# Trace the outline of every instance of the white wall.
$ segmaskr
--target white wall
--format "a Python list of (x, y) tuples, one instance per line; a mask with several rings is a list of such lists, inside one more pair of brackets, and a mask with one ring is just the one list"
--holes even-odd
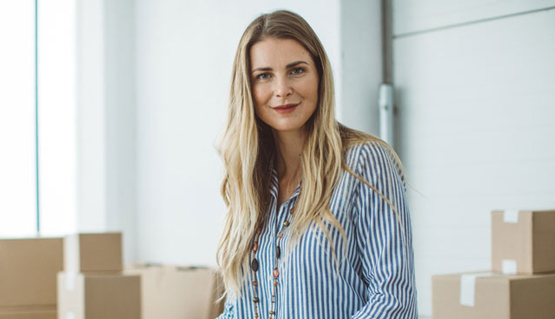
[(454, 26), (463, 25), (478, 21), (485, 21), (491, 19), (505, 18), (510, 16), (542, 10), (555, 6), (555, 0), (514, 0), (510, 1), (498, 0), (476, 0), (454, 1), (422, 0), (418, 1), (402, 0), (393, 0), (394, 6), (394, 18), (393, 23), (394, 33), (396, 36), (407, 35)]
[(77, 131), (77, 203), (76, 230), (82, 232), (123, 231), (124, 262), (128, 263), (136, 260), (135, 219), (136, 190), (135, 179), (135, 148), (136, 142), (134, 36), (134, 0), (111, 1), (107, 0), (77, 0), (77, 45), (76, 49), (77, 63), (76, 71), (77, 87), (76, 127)]
[(340, 78), (339, 0), (314, 1), (280, 1), (277, 8), (276, 2), (249, 0), (238, 5), (234, 2), (220, 0), (204, 1), (136, 0), (136, 33), (137, 199), (137, 261), (215, 265), (215, 254), (225, 209), (219, 193), (221, 178), (221, 163), (214, 146), (225, 117), (229, 82), (233, 57), (241, 35), (248, 24), (259, 14), (283, 8), (298, 12), (310, 23), (322, 41), (332, 62), (336, 78)]
[[(555, 89), (555, 10), (540, 11), (475, 23), (475, 14), (466, 15), (464, 25), (453, 27), (437, 24), (437, 29), (421, 32), (428, 20), (451, 21), (449, 13), (471, 11), (476, 5), (493, 17), (504, 16), (509, 8), (500, 9), (500, 2), (480, 1), (450, 3), (439, 1), (413, 2), (404, 0), (395, 2), (396, 34), (394, 40), (394, 72), (399, 112), (399, 146), (412, 188), (409, 197), (412, 214), (420, 314), (431, 315), (431, 276), (437, 274), (490, 269), (490, 210), (498, 208), (555, 208)], [(524, 12), (537, 9), (538, 5), (554, 1), (505, 1), (506, 6), (517, 6)], [(416, 11), (407, 12), (405, 5)]]
[[(340, 32), (341, 52), (341, 76), (340, 80), (341, 97), (338, 101), (339, 106), (338, 117), (339, 121), (352, 128), (377, 135), (379, 134), (379, 126), (378, 89), (382, 80), (382, 38), (381, 1), (377, 0), (368, 1), (362, 0), (340, 0), (341, 10)], [(337, 73), (336, 79), (340, 78)]]
[(136, 79), (135, 64), (135, 21), (134, 0), (121, 0), (115, 1), (105, 0), (104, 17), (106, 47), (105, 48), (105, 98), (106, 114), (105, 118), (106, 176), (106, 230), (119, 230), (123, 232), (124, 262), (130, 262), (136, 260), (136, 150), (137, 144), (136, 119), (136, 98), (135, 83)]
[(76, 194), (77, 212), (76, 222), (78, 231), (105, 231), (105, 212), (106, 208), (105, 189), (106, 180), (105, 165), (106, 152), (105, 147), (105, 84), (104, 51), (105, 47), (103, 1), (91, 1), (79, 0), (76, 5), (77, 15), (76, 74), (77, 81), (76, 96), (77, 161), (76, 170), (77, 190)]

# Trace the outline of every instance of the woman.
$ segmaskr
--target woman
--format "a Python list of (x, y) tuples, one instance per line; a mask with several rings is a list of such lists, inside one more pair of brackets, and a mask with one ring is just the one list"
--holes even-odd
[(221, 192), (228, 208), (224, 229), (218, 249), (218, 262), (227, 293), (224, 313), (218, 318), (330, 318), (417, 318), (416, 295), (410, 220), (407, 205), (402, 167), (394, 151), (384, 142), (375, 137), (341, 126), (334, 117), (334, 90), (330, 64), (321, 43), (307, 22), (297, 15), (287, 11), (278, 11), (258, 17), (248, 26), (239, 43), (233, 67), (227, 127), (219, 149), (226, 168)]

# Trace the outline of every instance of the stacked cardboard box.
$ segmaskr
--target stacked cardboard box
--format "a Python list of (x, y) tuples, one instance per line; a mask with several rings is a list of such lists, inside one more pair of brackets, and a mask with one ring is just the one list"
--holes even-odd
[(432, 280), (433, 288), (433, 319), (460, 319), (464, 318), (487, 319), (493, 318), (500, 319), (555, 319), (555, 211), (492, 211), (492, 272), (472, 273), (434, 276)]
[(99, 233), (97, 234), (78, 234), (67, 236), (64, 240), (64, 272), (58, 273), (58, 319), (105, 319), (109, 318), (128, 319), (141, 319), (141, 287), (140, 276), (123, 273), (122, 254), (122, 244), (121, 233)]
[(30, 307), (18, 308), (20, 307), (9, 309), (2, 309), (0, 312), (0, 319), (53, 319), (57, 318), (56, 310), (55, 307), (42, 307), (38, 306), (36, 307)]
[(184, 267), (141, 264), (129, 265), (125, 272), (129, 274), (141, 274), (142, 296), (142, 319), (213, 319), (223, 312), (223, 301), (217, 301), (223, 292), (223, 284), (221, 278), (214, 269), (203, 267)]
[(20, 239), (0, 239), (0, 319), (56, 319), (56, 275), (63, 267), (63, 243), (62, 238), (24, 238)]
[(555, 272), (555, 211), (494, 211), (492, 214), (492, 267), (493, 271), (500, 272), (507, 274), (527, 274), (550, 273)]

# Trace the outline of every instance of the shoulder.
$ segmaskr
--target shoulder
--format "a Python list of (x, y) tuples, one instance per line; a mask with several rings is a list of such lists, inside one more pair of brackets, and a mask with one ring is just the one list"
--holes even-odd
[(369, 183), (374, 184), (380, 180), (387, 179), (392, 179), (405, 185), (404, 174), (401, 162), (391, 147), (381, 140), (368, 140), (351, 146), (346, 149), (345, 156), (345, 163), (354, 173), (363, 178)]
[(386, 161), (388, 162), (393, 160), (392, 151), (384, 142), (376, 140), (367, 140), (348, 147), (345, 149), (345, 162), (352, 170), (358, 171), (361, 166), (368, 166), (380, 162)]

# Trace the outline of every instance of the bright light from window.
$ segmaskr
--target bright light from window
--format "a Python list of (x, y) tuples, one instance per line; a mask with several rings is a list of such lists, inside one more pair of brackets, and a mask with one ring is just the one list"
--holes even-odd
[(76, 13), (75, 0), (51, 0), (47, 1), (39, 1), (38, 14), (38, 26), (39, 109), (39, 151), (40, 215), (41, 235), (54, 235), (65, 234), (76, 230), (76, 182), (75, 177), (76, 167), (76, 130), (75, 126), (76, 80), (75, 66), (76, 46)]
[(0, 1), (0, 236), (4, 237), (33, 235), (36, 231), (36, 214), (35, 109), (35, 1), (25, 0)]

